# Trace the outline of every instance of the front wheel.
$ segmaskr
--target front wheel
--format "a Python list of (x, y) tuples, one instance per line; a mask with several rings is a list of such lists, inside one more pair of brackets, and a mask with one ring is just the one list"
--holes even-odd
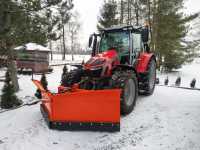
[(121, 114), (124, 115), (128, 114), (132, 112), (136, 103), (136, 102), (138, 95), (138, 85), (136, 76), (134, 72), (129, 70), (130, 71), (117, 71), (113, 74), (112, 79), (112, 81), (113, 87), (122, 89), (121, 98), (120, 104)]

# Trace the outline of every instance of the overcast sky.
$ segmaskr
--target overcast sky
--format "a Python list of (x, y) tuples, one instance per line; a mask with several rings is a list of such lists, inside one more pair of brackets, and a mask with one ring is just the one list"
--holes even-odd
[(189, 13), (200, 12), (200, 6), (199, 8), (200, 4), (200, 0), (186, 0), (185, 5), (186, 8), (187, 6), (186, 12)]
[[(96, 31), (97, 17), (99, 15), (99, 11), (102, 5), (103, 1), (104, 0), (74, 0), (74, 5), (75, 5), (74, 9), (79, 12), (80, 16), (80, 20), (82, 28), (81, 34), (81, 38), (79, 38), (84, 40), (80, 42), (82, 43), (82, 44), (87, 42), (87, 40), (90, 34)], [(185, 12), (189, 14), (195, 12), (199, 12), (200, 10), (200, 0), (186, 0), (185, 7)]]
[(83, 43), (87, 43), (87, 41), (88, 39), (90, 34), (94, 33), (96, 31), (97, 17), (99, 15), (99, 11), (102, 5), (103, 1), (104, 0), (75, 0), (73, 1), (75, 6), (74, 8), (80, 15), (80, 19), (79, 17), (81, 24), (82, 27), (81, 38), (79, 38), (84, 40), (80, 42)]

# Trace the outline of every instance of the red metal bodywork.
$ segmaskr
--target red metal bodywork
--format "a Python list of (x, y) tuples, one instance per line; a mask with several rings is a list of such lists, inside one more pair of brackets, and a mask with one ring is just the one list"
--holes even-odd
[(148, 70), (147, 69), (149, 62), (154, 55), (155, 54), (151, 53), (143, 52), (144, 53), (140, 53), (138, 60), (138, 62), (136, 68), (136, 72), (139, 73), (144, 73)]
[[(84, 69), (89, 70), (103, 66), (103, 69), (106, 70), (108, 71), (103, 74), (105, 76), (109, 76), (113, 73), (112, 72), (113, 67), (120, 64), (120, 62), (118, 58), (118, 54), (117, 54), (116, 50), (112, 49), (114, 50), (109, 50), (105, 52), (98, 54), (90, 59), (84, 66)], [(150, 60), (154, 55), (153, 53), (141, 52), (138, 58), (138, 62), (135, 69), (137, 73), (145, 73), (147, 70), (148, 64)], [(103, 63), (98, 65), (94, 65), (92, 64), (96, 61), (99, 60), (103, 62)]]
[[(103, 68), (102, 76), (111, 76), (112, 72), (113, 66), (119, 65), (120, 63), (119, 59), (118, 58), (118, 52), (117, 54), (116, 50), (112, 49), (107, 51), (106, 51), (102, 53), (100, 53), (93, 57), (88, 60), (84, 65), (84, 69), (87, 70), (87, 69), (89, 70), (100, 67), (104, 67)], [(94, 65), (95, 61), (99, 61), (97, 60), (102, 61), (102, 63), (97, 65)]]
[(49, 121), (54, 122), (81, 122), (114, 123), (120, 123), (120, 95), (121, 91), (120, 89), (102, 90), (90, 90), (74, 89), (71, 91), (69, 91), (61, 93), (53, 94), (48, 91), (45, 91), (40, 82), (36, 80), (33, 80), (34, 83), (41, 92), (42, 94), (42, 105), (45, 111), (47, 112)]

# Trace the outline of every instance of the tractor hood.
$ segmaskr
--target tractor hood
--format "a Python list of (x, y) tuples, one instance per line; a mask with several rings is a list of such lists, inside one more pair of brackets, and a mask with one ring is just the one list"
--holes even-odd
[(102, 53), (100, 53), (95, 56), (91, 58), (84, 64), (84, 68), (87, 69), (96, 69), (103, 66), (110, 64), (115, 60), (116, 60), (118, 56), (118, 52), (117, 54), (116, 50), (112, 49), (113, 50), (109, 50)]

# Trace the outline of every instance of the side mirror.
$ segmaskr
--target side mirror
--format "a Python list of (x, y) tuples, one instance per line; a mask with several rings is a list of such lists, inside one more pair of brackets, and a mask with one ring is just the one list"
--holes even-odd
[(89, 45), (87, 46), (91, 47), (93, 40), (93, 36), (92, 34), (89, 38)]
[(143, 43), (147, 43), (149, 40), (149, 29), (150, 28), (146, 27), (142, 29), (142, 39)]

